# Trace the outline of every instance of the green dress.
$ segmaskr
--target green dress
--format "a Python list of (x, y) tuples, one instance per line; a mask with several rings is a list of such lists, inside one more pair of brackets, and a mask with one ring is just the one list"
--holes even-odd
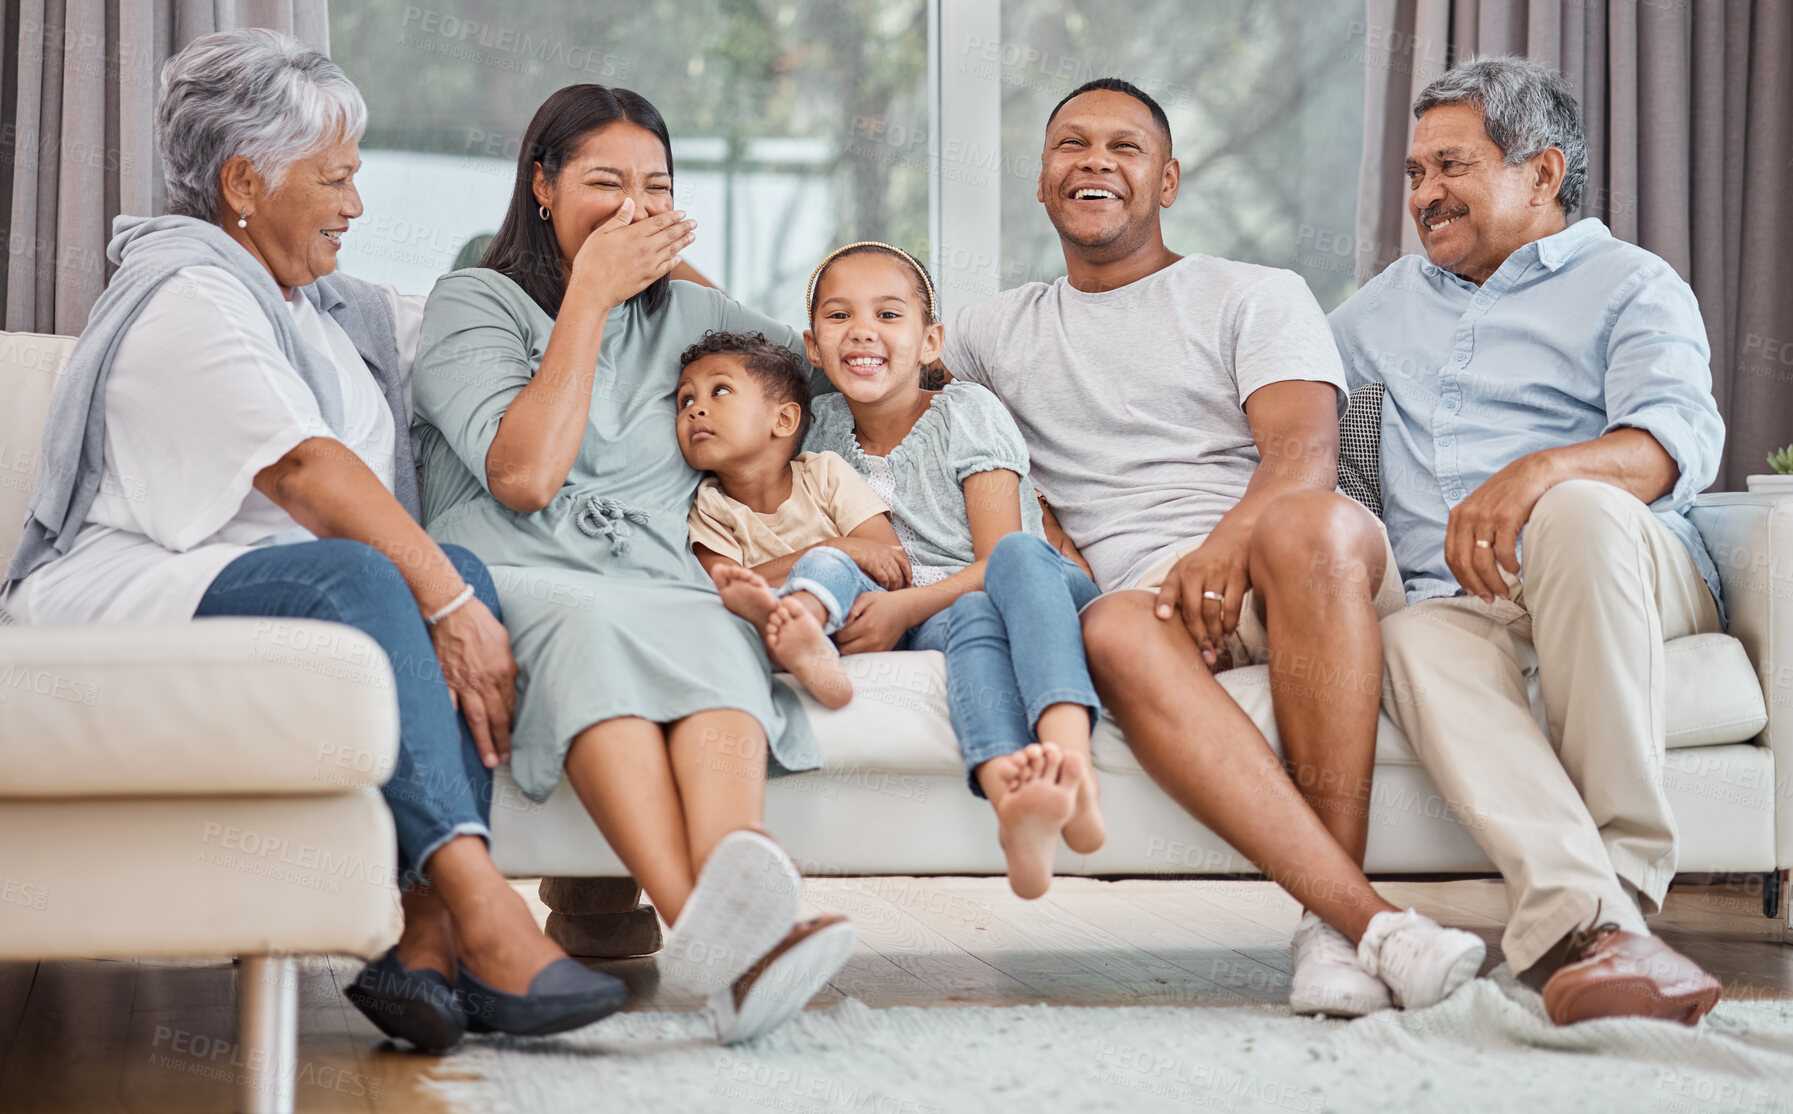
[(757, 631), (727, 611), (689, 546), (686, 519), (701, 474), (684, 463), (676, 438), (674, 396), (681, 352), (709, 330), (761, 332), (801, 353), (800, 335), (706, 287), (674, 280), (668, 302), (652, 315), (629, 303), (607, 316), (585, 438), (562, 489), (546, 508), (528, 515), (498, 503), (486, 486), (485, 458), (507, 405), (535, 374), (555, 323), (520, 287), (494, 270), (475, 268), (444, 275), (428, 299), (412, 384), (421, 450), (424, 524), (436, 541), (466, 546), (491, 567), (520, 673), (511, 769), (522, 790), (539, 801), (554, 789), (573, 738), (594, 723), (626, 715), (664, 723), (707, 709), (738, 709), (756, 717), (770, 739), (773, 773), (812, 769), (821, 763), (807, 719), (791, 690), (775, 682)]

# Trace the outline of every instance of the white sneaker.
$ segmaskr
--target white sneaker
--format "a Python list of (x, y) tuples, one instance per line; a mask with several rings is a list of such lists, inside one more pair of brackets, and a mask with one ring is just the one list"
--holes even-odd
[(766, 836), (744, 828), (727, 834), (711, 852), (679, 917), (667, 934), (657, 962), (662, 980), (673, 986), (706, 994), (727, 988), (790, 931), (800, 907), (803, 880), (784, 850)]
[(787, 937), (732, 985), (712, 993), (707, 1004), (719, 1042), (726, 1045), (745, 1041), (770, 1031), (794, 1016), (838, 973), (850, 957), (857, 938), (855, 926), (843, 916), (830, 914), (798, 924)]
[(1362, 968), (1388, 985), (1396, 1003), (1407, 1009), (1422, 1009), (1440, 1002), (1476, 975), (1485, 956), (1485, 945), (1477, 936), (1463, 930), (1444, 927), (1413, 909), (1380, 913), (1373, 917), (1356, 951)]
[(1380, 979), (1364, 971), (1359, 962), (1357, 950), (1342, 934), (1310, 912), (1304, 915), (1293, 936), (1292, 947), (1294, 969), (1290, 994), (1290, 1008), (1294, 1014), (1357, 1017), (1392, 1007), (1388, 986)]

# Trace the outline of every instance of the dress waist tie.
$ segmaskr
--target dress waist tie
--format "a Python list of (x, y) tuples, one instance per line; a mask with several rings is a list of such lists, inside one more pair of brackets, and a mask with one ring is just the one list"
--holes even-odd
[(629, 507), (615, 498), (592, 495), (586, 498), (576, 514), (575, 523), (579, 530), (588, 536), (606, 538), (610, 543), (615, 556), (627, 556), (630, 548), (629, 538), (634, 533), (632, 525), (645, 525), (650, 519), (646, 512)]

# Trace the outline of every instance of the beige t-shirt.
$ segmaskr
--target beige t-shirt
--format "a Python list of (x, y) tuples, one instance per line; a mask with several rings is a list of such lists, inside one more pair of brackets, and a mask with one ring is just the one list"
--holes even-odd
[(699, 486), (688, 520), (690, 540), (751, 568), (834, 537), (849, 535), (857, 526), (890, 509), (845, 459), (832, 452), (803, 452), (792, 461), (792, 494), (774, 513), (762, 514), (725, 494), (716, 478), (708, 478)]

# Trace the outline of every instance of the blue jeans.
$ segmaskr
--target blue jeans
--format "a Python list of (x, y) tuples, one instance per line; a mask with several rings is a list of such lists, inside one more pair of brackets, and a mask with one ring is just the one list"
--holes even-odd
[(946, 647), (949, 707), (973, 794), (984, 796), (974, 771), (988, 759), (1017, 751), (1038, 739), (1034, 730), (1043, 711), (1057, 703), (1079, 703), (1089, 709), (1092, 727), (1100, 707), (1085, 659), (1079, 611), (1101, 593), (1088, 576), (1042, 539), (1019, 531), (1001, 538), (987, 562), (983, 591), (965, 594), (950, 608)]
[(883, 589), (861, 570), (854, 560), (842, 550), (829, 546), (817, 546), (804, 553), (795, 563), (787, 575), (784, 585), (776, 590), (776, 596), (782, 598), (799, 591), (808, 591), (826, 610), (824, 632), (831, 636), (841, 628), (854, 602), (862, 592)]
[[(400, 721), (400, 737), (396, 767), (381, 790), (393, 816), (397, 836), (399, 883), (405, 889), (424, 878), (423, 865), (444, 843), (462, 834), (475, 834), (490, 842), (489, 817), (493, 781), (466, 725), (453, 706), (422, 615), (398, 569), (387, 557), (368, 545), (342, 538), (256, 548), (233, 561), (212, 582), (195, 612), (195, 619), (230, 616), (314, 619), (342, 623), (367, 633), (382, 647), (393, 670)], [(446, 545), (442, 549), (477, 596), (497, 617), (500, 605), (490, 575), (478, 558), (462, 547)]]
[[(808, 591), (822, 604), (827, 614), (823, 630), (831, 636), (840, 629), (858, 596), (866, 592), (886, 591), (862, 571), (851, 557), (841, 550), (828, 546), (819, 546), (808, 551), (792, 566), (785, 584), (775, 592), (781, 598), (799, 591)], [(944, 650), (946, 645), (947, 610), (943, 610), (906, 632), (894, 650)]]

